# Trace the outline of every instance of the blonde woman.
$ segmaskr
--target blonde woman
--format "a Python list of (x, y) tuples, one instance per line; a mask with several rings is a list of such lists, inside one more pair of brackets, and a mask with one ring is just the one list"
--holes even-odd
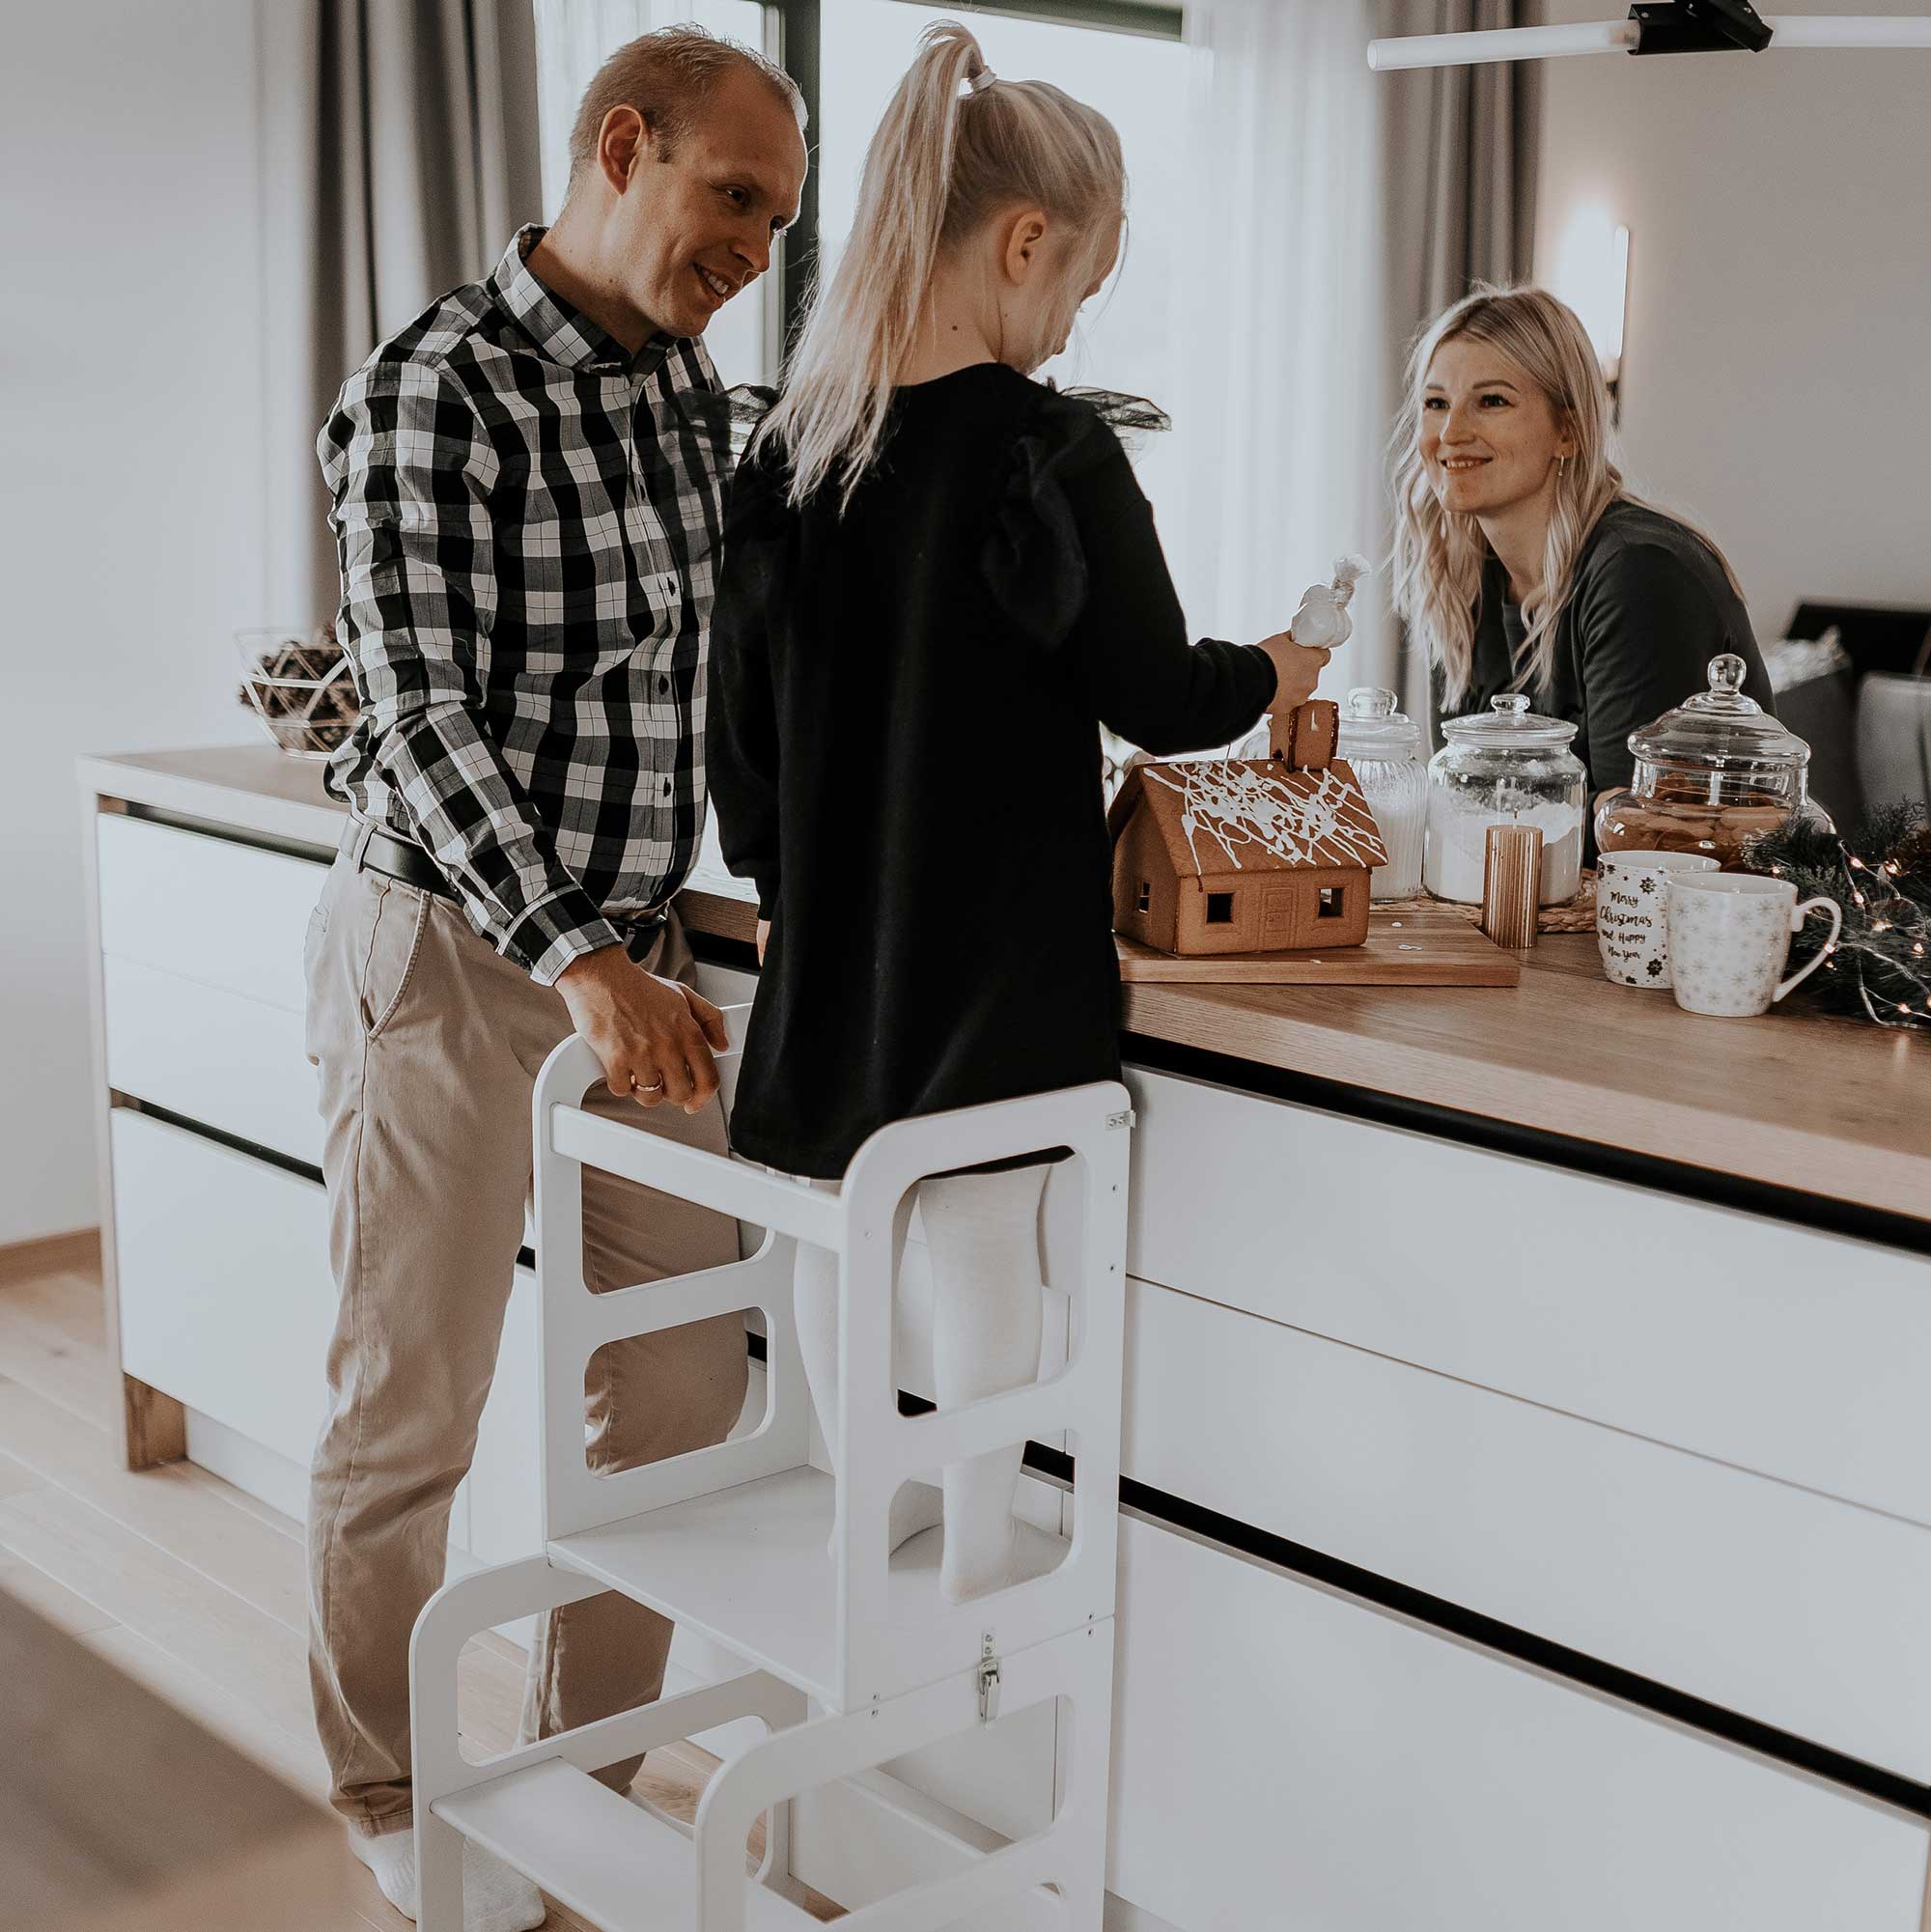
[[(733, 491), (712, 645), (708, 765), (726, 860), (755, 881), (768, 944), (732, 1125), (738, 1150), (790, 1173), (835, 1181), (866, 1135), (892, 1119), (1118, 1077), (1117, 1015), (1098, 724), (1160, 753), (1238, 739), (1270, 704), (1305, 699), (1327, 656), (1278, 635), (1258, 646), (1189, 643), (1145, 501), (1114, 434), (1094, 408), (1032, 380), (1118, 257), (1127, 184), (1115, 129), (1052, 85), (994, 76), (966, 27), (942, 21), (928, 30), (868, 149), (853, 237), (809, 323), (788, 389), (747, 453)], [(1042, 1330), (1036, 1222), (1046, 1168), (1027, 1162), (925, 1182), (919, 1203), (934, 1268), (937, 1395), (948, 1407), (1034, 1379)], [(1007, 1580), (1019, 1447), (945, 1471), (941, 1585), (956, 1601)], [(809, 1379), (828, 1440), (836, 1428), (835, 1272), (827, 1256), (802, 1251), (797, 1292)], [(929, 1490), (894, 1518), (895, 1543), (934, 1518)]]
[(1446, 717), (1486, 711), (1496, 693), (1527, 690), (1538, 711), (1577, 724), (1574, 750), (1587, 768), (1592, 793), (1626, 784), (1632, 771), (1628, 734), (1704, 686), (1709, 659), (1729, 651), (1746, 659), (1748, 694), (1771, 710), (1771, 688), (1735, 577), (1716, 546), (1696, 529), (1630, 494), (1609, 454), (1607, 396), (1592, 346), (1576, 314), (1542, 289), (1481, 290), (1450, 308), (1419, 335), (1409, 363), (1408, 399), (1393, 440), (1395, 606), (1428, 652), (1438, 711)]

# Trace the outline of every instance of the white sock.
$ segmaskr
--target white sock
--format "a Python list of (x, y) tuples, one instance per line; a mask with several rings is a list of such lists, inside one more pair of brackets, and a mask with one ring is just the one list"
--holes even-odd
[[(463, 1841), (463, 1932), (533, 1932), (545, 1922), (547, 1909), (536, 1885), (470, 1840)], [(370, 1869), (387, 1902), (411, 1922), (418, 1918), (418, 1878), (413, 1831), (406, 1829), (372, 1837), (350, 1832), (350, 1844), (354, 1856)]]
[[(795, 1313), (803, 1366), (821, 1431), (836, 1462), (838, 1388), (838, 1259), (831, 1251), (800, 1242), (796, 1254), (794, 1289)], [(887, 1548), (893, 1553), (920, 1532), (938, 1526), (942, 1519), (942, 1498), (935, 1485), (916, 1481), (903, 1485), (890, 1505)], [(835, 1554), (835, 1534), (827, 1543), (827, 1554)]]
[[(993, 1174), (962, 1175), (922, 1182), (918, 1199), (932, 1262), (935, 1384), (938, 1405), (946, 1410), (1032, 1383), (1038, 1377), (1044, 1308), (1036, 1220), (1047, 1172), (1043, 1165)], [(1024, 1446), (1018, 1444), (946, 1466), (942, 1476), (944, 1535), (939, 1585), (946, 1600), (961, 1603), (1011, 1582), (1016, 1530), (1012, 1510)]]

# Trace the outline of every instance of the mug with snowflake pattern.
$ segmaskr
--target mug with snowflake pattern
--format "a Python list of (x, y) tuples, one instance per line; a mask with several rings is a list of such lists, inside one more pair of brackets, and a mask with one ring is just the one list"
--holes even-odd
[[(1748, 1017), (1763, 1014), (1825, 963), (1842, 931), (1841, 908), (1824, 895), (1798, 902), (1796, 885), (1787, 879), (1745, 874), (1688, 874), (1678, 871), (1666, 884), (1668, 939), (1673, 963), (1673, 992), (1677, 1005), (1691, 1012), (1722, 1017)], [(1813, 911), (1830, 920), (1830, 938), (1796, 973), (1779, 980), (1793, 938)]]

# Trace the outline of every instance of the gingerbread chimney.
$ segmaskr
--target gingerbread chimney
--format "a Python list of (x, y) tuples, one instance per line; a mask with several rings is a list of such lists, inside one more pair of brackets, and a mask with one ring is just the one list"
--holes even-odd
[(1270, 715), (1270, 755), (1294, 770), (1325, 770), (1334, 756), (1338, 735), (1338, 706), (1330, 701), (1309, 700), (1284, 715), (1276, 714)]

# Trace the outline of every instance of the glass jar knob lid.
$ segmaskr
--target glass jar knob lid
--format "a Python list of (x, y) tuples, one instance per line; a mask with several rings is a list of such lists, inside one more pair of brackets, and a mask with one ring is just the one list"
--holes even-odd
[(1339, 722), (1339, 751), (1347, 758), (1410, 757), (1419, 748), (1421, 738), (1419, 727), (1397, 708), (1397, 693), (1382, 687), (1362, 686), (1349, 689)]
[(1774, 766), (1806, 765), (1811, 748), (1742, 691), (1749, 667), (1742, 656), (1725, 652), (1712, 658), (1707, 665), (1707, 689), (1688, 697), (1683, 704), (1629, 735), (1628, 749), (1646, 762), (1676, 766), (1716, 767), (1741, 762)]
[(1442, 735), (1451, 742), (1487, 747), (1565, 745), (1575, 737), (1578, 727), (1567, 720), (1533, 714), (1527, 694), (1510, 690), (1491, 697), (1489, 714), (1474, 714), (1441, 722)]

